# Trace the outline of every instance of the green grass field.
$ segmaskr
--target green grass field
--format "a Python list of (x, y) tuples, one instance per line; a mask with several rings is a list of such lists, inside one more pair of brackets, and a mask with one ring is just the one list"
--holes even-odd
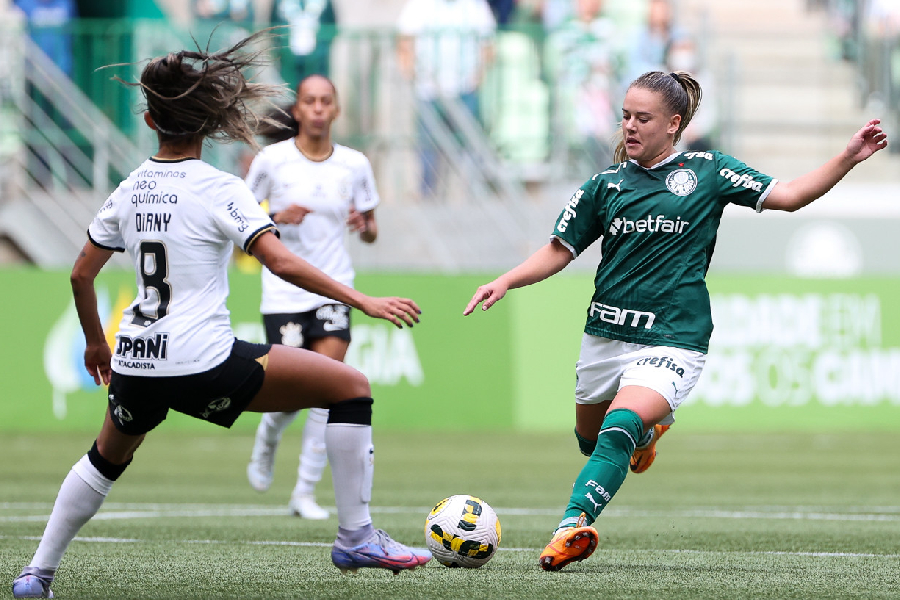
[[(67, 552), (53, 587), (57, 598), (372, 598), (387, 599), (470, 598), (900, 598), (900, 456), (886, 434), (719, 435), (670, 432), (659, 445), (660, 456), (647, 474), (631, 475), (597, 524), (601, 546), (590, 559), (554, 574), (541, 571), (536, 559), (561, 513), (582, 460), (573, 437), (565, 434), (440, 434), (375, 432), (376, 475), (372, 506), (375, 523), (403, 542), (422, 546), (425, 515), (438, 500), (454, 493), (472, 493), (496, 508), (504, 530), (500, 551), (485, 567), (475, 570), (447, 569), (434, 561), (422, 569), (398, 575), (372, 569), (345, 576), (330, 564), (329, 549), (338, 520), (313, 523), (289, 516), (286, 504), (295, 475), (300, 428), (289, 429), (278, 458), (275, 485), (266, 495), (251, 491), (243, 475), (252, 442), (250, 435), (211, 430), (203, 436), (162, 431), (151, 434), (95, 519), (86, 526)], [(69, 467), (90, 447), (91, 435), (3, 436), (4, 458), (0, 465), (0, 578), (8, 583), (31, 558), (57, 490)], [(318, 494), (323, 505), (334, 507), (328, 474)]]

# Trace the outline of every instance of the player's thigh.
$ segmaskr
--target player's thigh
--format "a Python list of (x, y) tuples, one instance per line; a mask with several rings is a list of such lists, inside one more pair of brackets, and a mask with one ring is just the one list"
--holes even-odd
[(131, 459), (134, 453), (144, 439), (146, 434), (130, 435), (120, 432), (115, 426), (108, 409), (105, 413), (104, 422), (96, 441), (98, 451), (103, 458), (114, 464), (121, 465)]
[(333, 336), (325, 337), (314, 339), (309, 342), (309, 349), (316, 353), (321, 354), (338, 361), (344, 361), (349, 347), (349, 341)]
[(639, 385), (622, 386), (610, 406), (610, 410), (627, 409), (635, 413), (642, 419), (645, 431), (671, 414), (672, 410), (666, 398), (655, 390)]
[(352, 398), (371, 397), (371, 391), (368, 381), (359, 371), (341, 362), (311, 351), (273, 344), (269, 353), (265, 377), (261, 388), (245, 410), (253, 412), (269, 412), (273, 411), (288, 412), (314, 407), (327, 408), (331, 404)]

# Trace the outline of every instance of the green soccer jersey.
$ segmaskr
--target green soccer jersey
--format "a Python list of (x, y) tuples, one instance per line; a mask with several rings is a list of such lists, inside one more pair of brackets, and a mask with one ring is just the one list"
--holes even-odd
[(777, 180), (756, 171), (731, 156), (714, 151), (677, 153), (647, 170), (633, 161), (624, 162), (594, 176), (574, 194), (559, 216), (553, 234), (577, 256), (602, 236), (602, 258), (595, 277), (595, 291), (587, 313), (585, 333), (633, 343), (679, 347), (706, 353), (713, 326), (705, 276), (713, 253), (718, 226), (725, 206), (732, 203), (761, 210), (761, 205)]

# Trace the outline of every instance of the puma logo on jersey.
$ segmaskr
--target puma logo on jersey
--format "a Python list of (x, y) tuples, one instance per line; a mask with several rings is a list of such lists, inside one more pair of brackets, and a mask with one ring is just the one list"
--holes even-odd
[(616, 183), (608, 182), (608, 189), (615, 189), (620, 192), (622, 191), (620, 186), (624, 179), (620, 179), (618, 183)]

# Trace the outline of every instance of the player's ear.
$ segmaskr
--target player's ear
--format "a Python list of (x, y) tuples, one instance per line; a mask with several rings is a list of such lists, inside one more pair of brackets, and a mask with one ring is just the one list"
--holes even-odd
[(151, 129), (156, 131), (157, 129), (156, 125), (152, 117), (149, 112), (150, 111), (145, 111), (143, 115), (145, 124)]
[(669, 126), (667, 129), (667, 133), (674, 136), (677, 132), (681, 122), (682, 118), (680, 114), (676, 114), (671, 117)]

